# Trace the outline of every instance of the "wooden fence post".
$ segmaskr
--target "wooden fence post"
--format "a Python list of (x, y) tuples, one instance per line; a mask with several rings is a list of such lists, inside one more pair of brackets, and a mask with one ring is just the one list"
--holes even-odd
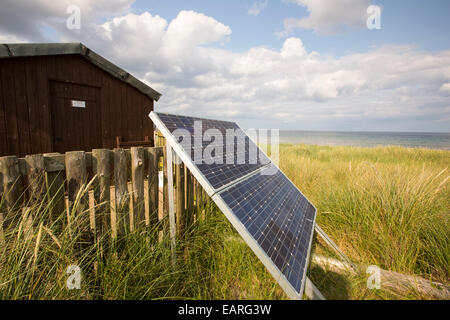
[[(3, 190), (3, 175), (1, 171), (0, 172), (0, 257), (3, 256), (2, 249), (4, 246), (5, 240), (4, 242), (3, 226), (4, 206), (4, 200), (3, 195), (4, 197)], [(0, 266), (2, 262), (0, 259)]]
[(3, 230), (3, 213), (4, 212), (0, 211), (0, 265), (3, 263), (2, 258), (3, 256), (4, 258), (3, 250), (5, 247), (5, 242)]
[(165, 140), (164, 139), (163, 156), (164, 159), (163, 164), (163, 222), (163, 236), (167, 236), (168, 232), (168, 228), (169, 224), (168, 220), (169, 212), (169, 199), (168, 192), (169, 194), (168, 183), (168, 175), (167, 154), (167, 149), (165, 144)]
[(81, 233), (81, 242), (80, 249), (82, 250), (86, 248), (86, 246), (92, 243), (92, 234), (90, 228), (90, 221), (89, 204), (88, 191), (84, 190), (86, 186), (87, 182), (86, 155), (84, 151), (75, 151), (65, 153), (65, 162), (68, 191), (69, 212), (69, 216), (71, 220), (76, 215), (77, 225), (73, 226), (73, 220), (69, 221), (76, 231)]
[(46, 192), (45, 181), (45, 170), (44, 157), (40, 154), (34, 155), (28, 155), (24, 158), (27, 165), (27, 174), (28, 178), (30, 202), (31, 205), (37, 204), (43, 201)]
[(97, 175), (94, 184), (95, 214), (95, 228), (97, 237), (103, 236), (107, 231), (110, 226), (110, 192), (111, 170), (111, 151), (104, 149), (94, 149), (92, 152), (92, 159), (93, 173)]
[(127, 157), (124, 149), (114, 149), (114, 175), (115, 187), (116, 227), (118, 235), (124, 235), (130, 227), (129, 202), (129, 195), (127, 185), (128, 172), (127, 171)]
[(3, 234), (3, 223), (4, 217), (6, 210), (6, 203), (4, 189), (4, 179), (2, 169), (2, 165), (0, 162), (0, 247), (1, 246), (3, 242), (1, 242), (3, 239), (4, 241)]
[[(52, 172), (46, 172), (46, 185), (51, 221), (56, 224), (56, 228), (58, 232), (62, 230), (66, 215), (65, 198), (65, 180), (63, 171), (56, 171)], [(44, 160), (45, 162), (45, 157), (53, 155), (59, 155), (59, 153), (48, 153), (44, 155)], [(63, 215), (63, 217), (60, 216)]]
[(202, 187), (200, 183), (196, 180), (195, 192), (196, 204), (196, 215), (197, 219), (200, 219), (201, 217), (203, 203), (202, 192)]
[(12, 220), (20, 219), (21, 214), (17, 213), (21, 206), (23, 201), (23, 190), (20, 172), (19, 167), (19, 163), (17, 157), (13, 156), (8, 156), (0, 158), (0, 172), (2, 172), (3, 178), (3, 184), (4, 196), (8, 213), (4, 219), (4, 227), (9, 227), (14, 221)]
[(184, 188), (185, 184), (184, 173), (184, 167), (178, 156), (178, 160), (176, 166), (176, 206), (176, 215), (177, 235), (179, 239), (182, 239), (184, 233), (185, 223), (185, 203), (184, 199), (185, 195)]
[(133, 224), (136, 230), (137, 229), (142, 226), (145, 226), (145, 219), (144, 186), (144, 168), (145, 160), (144, 148), (140, 147), (131, 147), (131, 166), (133, 198)]
[(158, 207), (159, 203), (158, 199), (159, 191), (159, 178), (158, 176), (159, 172), (158, 167), (161, 149), (157, 148), (147, 148), (148, 166), (148, 188), (149, 210), (149, 219), (148, 223), (151, 227), (158, 223)]
[(186, 191), (186, 227), (188, 227), (192, 226), (193, 221), (194, 201), (194, 180), (193, 176), (186, 166), (185, 167)]
[(205, 201), (205, 217), (206, 215), (210, 216), (211, 214), (212, 206), (212, 202), (210, 197), (206, 191), (206, 190), (203, 189), (203, 193)]
[(174, 204), (174, 196), (173, 173), (173, 150), (167, 142), (165, 148), (166, 150), (167, 148), (165, 161), (167, 164), (167, 173), (168, 181), (167, 179), (168, 191), (168, 203), (169, 225), (169, 232), (171, 249), (172, 267), (176, 269), (176, 219), (174, 209), (175, 211)]

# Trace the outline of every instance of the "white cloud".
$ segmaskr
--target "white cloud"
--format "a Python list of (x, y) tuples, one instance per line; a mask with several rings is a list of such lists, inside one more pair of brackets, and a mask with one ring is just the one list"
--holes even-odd
[(249, 8), (248, 13), (250, 15), (257, 16), (266, 8), (268, 4), (268, 0), (263, 0), (265, 1), (258, 1), (254, 2), (252, 6)]
[(366, 11), (372, 0), (335, 0), (331, 1), (327, 0), (288, 0), (288, 1), (307, 8), (309, 14), (307, 17), (299, 18), (288, 18), (284, 20), (284, 31), (276, 33), (279, 36), (286, 36), (292, 32), (295, 28), (311, 29), (320, 33), (336, 33), (342, 31), (343, 26), (358, 27), (363, 27), (366, 25), (367, 15)]
[(100, 53), (106, 53), (114, 58), (115, 62), (129, 70), (142, 75), (147, 74), (156, 82), (171, 81), (181, 87), (190, 86), (195, 82), (195, 76), (216, 68), (217, 61), (223, 58), (223, 50), (212, 48), (204, 46), (225, 40), (231, 33), (231, 29), (214, 19), (193, 11), (180, 11), (176, 18), (169, 22), (162, 17), (145, 12), (139, 15), (131, 13), (113, 19), (104, 23), (93, 33), (87, 33), (95, 36), (86, 36), (84, 39), (87, 44), (94, 43)]
[(445, 83), (440, 87), (439, 91), (444, 94), (446, 95), (450, 95), (450, 83)]
[[(348, 54), (341, 57), (324, 56), (305, 48), (301, 39), (293, 37), (286, 39), (280, 49), (255, 47), (239, 54), (220, 46), (232, 33), (231, 28), (213, 18), (194, 11), (181, 11), (171, 22), (160, 16), (144, 12), (140, 14), (131, 13), (121, 1), (116, 16), (107, 19), (92, 16), (91, 23), (83, 26), (80, 34), (68, 32), (64, 23), (52, 25), (60, 41), (81, 41), (111, 61), (123, 67), (164, 95), (156, 105), (157, 110), (193, 115), (238, 120), (245, 127), (275, 127), (286, 126), (299, 129), (369, 130), (373, 129), (400, 130), (440, 130), (450, 127), (450, 50), (434, 53), (424, 52), (408, 46), (386, 46), (359, 53)], [(19, 27), (17, 32), (10, 28), (7, 36), (34, 40), (45, 35), (39, 34), (34, 38)], [(4, 23), (0, 19), (0, 29), (5, 28)], [(45, 21), (51, 21), (51, 14)]]
[(3, 37), (9, 36), (17, 39), (15, 40), (25, 39), (29, 41), (51, 41), (48, 37), (42, 33), (42, 29), (47, 28), (56, 28), (61, 32), (65, 32), (66, 20), (69, 16), (66, 9), (73, 4), (80, 8), (81, 16), (81, 23), (82, 27), (87, 27), (93, 23), (97, 22), (101, 19), (123, 14), (129, 11), (131, 6), (135, 0), (98, 0), (94, 1), (84, 0), (35, 0), (31, 1), (27, 0), (2, 0), (0, 14), (0, 32), (3, 33)]

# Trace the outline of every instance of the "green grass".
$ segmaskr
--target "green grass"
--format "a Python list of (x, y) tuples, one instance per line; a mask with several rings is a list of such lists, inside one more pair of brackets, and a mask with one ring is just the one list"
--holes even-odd
[[(121, 242), (113, 247), (107, 233), (103, 242), (106, 250), (112, 253), (101, 256), (101, 251), (94, 249), (80, 257), (76, 252), (77, 233), (66, 227), (61, 234), (50, 236), (54, 226), (42, 224), (49, 208), (42, 206), (33, 208), (34, 226), (27, 240), (17, 238), (19, 226), (5, 235), (7, 245), (0, 248), (0, 299), (283, 299), (287, 298), (274, 280), (220, 212), (213, 207), (207, 210), (206, 219), (199, 219), (186, 231), (186, 239), (179, 241), (178, 263), (176, 268), (171, 267), (170, 246), (167, 240), (160, 242), (156, 240), (158, 232), (157, 226), (148, 231), (125, 235)], [(450, 162), (450, 151), (445, 151), (391, 147), (366, 148), (299, 145), (281, 145), (280, 150), (280, 167), (286, 174), (318, 208), (317, 222), (354, 262), (365, 265), (374, 264), (384, 269), (415, 275), (449, 284), (450, 241), (449, 236), (450, 201), (448, 166)], [(383, 290), (367, 290), (366, 275), (339, 274), (312, 264), (308, 274), (327, 298), (346, 299), (411, 299), (428, 298), (412, 292), (399, 296)], [(79, 264), (85, 272), (81, 290), (66, 290), (66, 268), (72, 264)], [(319, 242), (313, 251), (327, 255), (332, 254)], [(91, 266), (97, 261), (95, 271)]]

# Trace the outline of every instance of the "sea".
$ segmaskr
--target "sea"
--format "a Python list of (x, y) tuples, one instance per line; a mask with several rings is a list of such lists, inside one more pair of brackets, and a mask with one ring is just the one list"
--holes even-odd
[(346, 132), (324, 131), (306, 131), (280, 130), (279, 135), (280, 143), (301, 144), (329, 145), (334, 146), (356, 146), (365, 147), (388, 146), (400, 146), (410, 148), (422, 148), (450, 150), (450, 133), (432, 133), (410, 132)]

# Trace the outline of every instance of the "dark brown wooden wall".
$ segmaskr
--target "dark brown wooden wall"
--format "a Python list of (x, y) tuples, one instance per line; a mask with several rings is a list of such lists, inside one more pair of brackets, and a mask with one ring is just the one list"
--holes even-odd
[[(103, 145), (97, 147), (111, 149), (115, 147), (115, 137), (120, 136), (123, 141), (142, 141), (146, 135), (153, 141), (153, 125), (148, 115), (153, 109), (153, 100), (140, 92), (133, 87), (115, 78), (96, 66), (80, 55), (68, 55), (64, 56), (50, 56), (0, 59), (0, 156), (10, 155), (23, 156), (31, 154), (59, 151), (53, 149), (53, 143), (50, 86), (50, 81), (61, 81), (100, 88), (100, 105), (102, 141)], [(70, 120), (62, 118), (63, 123)]]

